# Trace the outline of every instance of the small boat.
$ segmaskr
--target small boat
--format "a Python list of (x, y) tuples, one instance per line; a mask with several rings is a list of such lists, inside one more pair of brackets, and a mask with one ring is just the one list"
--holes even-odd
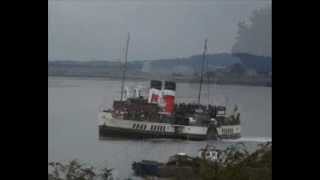
[(154, 161), (143, 160), (139, 162), (135, 162), (132, 164), (132, 168), (136, 176), (142, 176), (140, 177), (149, 176), (161, 177), (163, 178), (172, 177), (176, 175), (179, 173), (189, 174), (190, 176), (194, 176), (193, 170), (194, 158), (191, 157), (184, 153), (177, 153), (169, 158), (169, 161), (166, 163), (162, 163)]
[(140, 162), (134, 162), (132, 165), (132, 169), (133, 169), (136, 176), (159, 176), (159, 172), (160, 166), (164, 165), (165, 164), (161, 163), (155, 161), (143, 160)]
[(220, 154), (220, 150), (219, 150), (213, 146), (208, 145), (204, 148), (200, 149), (197, 157), (192, 157), (183, 152), (175, 154), (169, 158), (168, 162), (164, 163), (153, 161), (143, 160), (139, 162), (135, 162), (132, 164), (132, 168), (136, 176), (150, 176), (166, 178), (169, 177), (176, 177), (179, 173), (186, 177), (194, 177), (196, 180), (198, 170), (200, 166), (200, 161), (205, 160), (211, 162), (218, 160)]

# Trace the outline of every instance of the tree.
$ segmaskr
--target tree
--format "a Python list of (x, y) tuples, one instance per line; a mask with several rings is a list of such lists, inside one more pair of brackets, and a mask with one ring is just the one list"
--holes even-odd
[(271, 43), (272, 45), (272, 34), (271, 30), (272, 26), (271, 18), (272, 14), (271, 8), (269, 6), (264, 8), (255, 10), (250, 18), (249, 22), (239, 22), (238, 27), (238, 35), (235, 43), (232, 48), (232, 53), (247, 53), (255, 55), (271, 56), (272, 50)]
[(65, 164), (64, 164), (57, 162), (52, 162), (48, 163), (49, 169), (48, 176), (48, 180), (94, 180), (100, 177), (104, 180), (111, 180), (112, 178), (112, 169), (105, 168), (101, 170), (101, 173), (97, 173), (95, 168), (91, 166), (85, 166), (87, 165), (81, 163), (77, 160), (73, 160)]

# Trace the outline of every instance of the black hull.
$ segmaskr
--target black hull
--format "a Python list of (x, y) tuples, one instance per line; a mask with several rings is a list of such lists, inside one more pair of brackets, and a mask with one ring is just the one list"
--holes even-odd
[(233, 135), (229, 135), (219, 136), (220, 139), (237, 139), (241, 138), (241, 134), (235, 134)]
[(99, 138), (102, 139), (110, 137), (117, 137), (129, 139), (146, 139), (163, 138), (178, 139), (195, 140), (199, 141), (200, 140), (206, 140), (208, 136), (204, 135), (184, 134), (169, 133), (165, 133), (150, 131), (141, 131), (133, 129), (125, 129), (112, 127), (101, 125), (99, 127)]

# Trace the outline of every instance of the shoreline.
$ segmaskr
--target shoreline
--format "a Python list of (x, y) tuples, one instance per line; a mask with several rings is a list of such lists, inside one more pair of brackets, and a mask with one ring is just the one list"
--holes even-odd
[[(90, 76), (72, 75), (48, 75), (48, 78), (62, 78), (81, 79), (88, 79), (103, 80), (107, 80), (116, 81), (121, 80), (121, 77), (105, 76), (106, 77), (100, 76)], [(212, 82), (210, 82), (210, 84), (225, 85), (236, 85), (245, 86), (264, 87), (268, 87), (272, 88), (272, 83), (269, 84), (264, 82), (264, 83), (251, 82), (235, 81), (223, 81), (222, 79), (222, 81), (214, 83)], [(199, 83), (197, 80), (193, 79), (182, 79), (168, 78), (164, 78), (164, 80), (169, 80), (182, 83), (186, 83), (195, 84)], [(134, 77), (130, 76), (132, 77), (128, 77), (125, 79), (132, 81), (148, 81), (155, 78), (135, 77)]]

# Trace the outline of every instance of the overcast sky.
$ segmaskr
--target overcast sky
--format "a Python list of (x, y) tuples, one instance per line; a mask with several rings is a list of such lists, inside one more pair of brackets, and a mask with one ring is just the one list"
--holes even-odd
[(214, 0), (210, 1), (200, 0), (173, 0), (169, 1), (143, 0), (120, 1), (110, 0), (48, 0), (48, 13), (49, 60), (115, 60), (119, 58), (120, 54), (120, 47), (124, 47), (127, 36), (127, 32), (130, 32), (130, 44), (128, 58), (129, 60), (149, 60), (163, 58), (188, 57), (188, 56), (201, 53), (203, 48), (204, 39), (208, 37), (208, 53), (230, 52), (233, 45), (236, 39), (238, 29), (237, 24), (241, 21), (248, 19), (255, 9), (266, 7), (271, 5), (271, 1), (265, 0)]

